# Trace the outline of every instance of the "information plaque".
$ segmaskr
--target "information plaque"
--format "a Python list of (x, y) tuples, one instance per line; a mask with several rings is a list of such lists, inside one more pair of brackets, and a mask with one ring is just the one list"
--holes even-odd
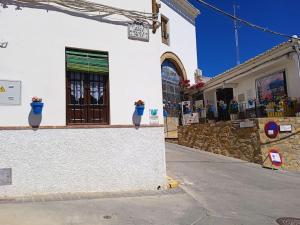
[(20, 105), (21, 103), (21, 81), (14, 81), (0, 80), (0, 105)]

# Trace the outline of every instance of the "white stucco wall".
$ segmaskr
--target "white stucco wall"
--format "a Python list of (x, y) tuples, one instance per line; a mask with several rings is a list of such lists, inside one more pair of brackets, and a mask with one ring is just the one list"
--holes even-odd
[(295, 60), (293, 58), (283, 57), (282, 59), (271, 64), (245, 76), (242, 78), (236, 80), (232, 80), (233, 83), (238, 83), (237, 87), (233, 89), (234, 95), (236, 97), (241, 94), (245, 94), (245, 101), (248, 101), (247, 91), (251, 89), (252, 96), (248, 96), (257, 98), (256, 81), (258, 79), (267, 76), (280, 71), (285, 71), (286, 75), (287, 91), (289, 97), (300, 97), (299, 84), (300, 86), (300, 79), (299, 74)]
[[(31, 97), (36, 96), (43, 98), (44, 107), (40, 126), (66, 126), (66, 96), (65, 47), (67, 47), (109, 52), (110, 125), (131, 125), (134, 111), (134, 102), (140, 99), (145, 101), (145, 112), (142, 118), (142, 124), (149, 124), (149, 109), (159, 108), (159, 123), (163, 124), (160, 57), (161, 35), (150, 32), (150, 42), (135, 41), (127, 39), (127, 26), (115, 25), (55, 11), (22, 7), (22, 10), (15, 10), (15, 6), (8, 5), (8, 8), (1, 9), (0, 16), (0, 40), (8, 41), (8, 47), (0, 49), (0, 80), (18, 80), (22, 82), (21, 105), (13, 106), (0, 105), (0, 127), (15, 126), (29, 126), (28, 120), (30, 111)], [(159, 185), (164, 184), (166, 175), (164, 138), (163, 127), (134, 129), (130, 128), (64, 129), (10, 130), (0, 129), (0, 168), (12, 168), (12, 185), (0, 186), (0, 196), (39, 194), (65, 192), (123, 191), (140, 189), (144, 190), (155, 189)], [(148, 12), (152, 11), (151, 1), (146, 0), (112, 1), (97, 1), (101, 3), (123, 8)], [(112, 16), (111, 19), (121, 18)]]
[[(111, 124), (132, 124), (132, 115), (134, 111), (134, 101), (141, 99), (146, 102), (145, 115), (142, 120), (142, 124), (149, 124), (148, 113), (149, 108), (159, 108), (160, 123), (163, 124), (162, 107), (161, 74), (160, 76), (161, 37), (159, 33), (153, 35), (150, 30), (150, 42), (133, 41), (127, 38), (127, 27), (106, 23), (53, 11), (48, 11), (44, 9), (35, 9), (23, 7), (22, 10), (15, 10), (14, 6), (8, 5), (8, 8), (1, 9), (0, 16), (0, 39), (4, 39), (9, 42), (7, 48), (0, 50), (0, 80), (22, 80), (22, 104), (18, 106), (0, 106), (0, 126), (27, 126), (31, 99), (33, 95), (43, 98), (45, 104), (41, 126), (50, 125), (66, 125), (65, 78), (65, 47), (71, 47), (103, 51), (107, 51), (109, 56), (110, 112)], [(151, 1), (145, 0), (115, 1), (101, 0), (100, 3), (116, 6), (127, 9), (133, 9), (152, 13)]]
[(191, 84), (195, 83), (194, 80), (194, 71), (198, 68), (197, 63), (197, 56), (196, 33), (196, 29), (194, 25), (189, 22), (176, 12), (168, 6), (165, 3), (161, 2), (161, 8), (160, 10), (161, 14), (169, 19), (169, 31), (170, 43), (171, 44), (167, 45), (161, 42), (161, 55), (167, 52), (171, 52), (177, 55), (183, 64), (187, 74), (188, 79), (190, 80)]
[(142, 128), (137, 130), (133, 128), (127, 128), (119, 129), (115, 128), (97, 129), (46, 129), (35, 131), (30, 130), (8, 131), (1, 131), (0, 140), (0, 147), (1, 151), (0, 164), (0, 168), (12, 168), (12, 185), (0, 186), (0, 196), (12, 196), (38, 194), (73, 192), (105, 192), (133, 190), (154, 190), (160, 185), (165, 185), (165, 160), (163, 127), (159, 128)]

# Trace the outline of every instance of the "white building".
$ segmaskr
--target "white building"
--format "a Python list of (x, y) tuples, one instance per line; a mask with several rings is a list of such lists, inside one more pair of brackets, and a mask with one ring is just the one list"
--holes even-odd
[[(95, 6), (81, 0), (73, 9), (56, 3), (31, 0), (21, 1), (1, 1), (2, 5), (0, 13), (0, 132), (0, 195), (8, 196), (53, 193), (140, 190), (155, 189), (160, 185), (164, 185), (166, 175), (163, 118), (161, 63), (170, 58), (184, 79), (193, 76), (193, 71), (197, 68), (196, 45), (194, 21), (199, 12), (184, 0), (162, 1), (160, 11), (167, 19), (168, 44), (162, 44), (161, 27), (153, 34), (153, 21), (152, 11), (158, 10), (159, 2), (147, 0), (132, 0), (124, 1), (94, 0)], [(150, 25), (149, 40), (146, 33), (139, 32), (144, 41), (128, 39), (128, 24), (136, 20)], [(44, 105), (42, 115), (33, 114), (30, 103), (33, 96), (42, 97)], [(143, 117), (136, 116), (134, 102), (140, 99), (146, 102)], [(82, 9), (87, 6), (99, 9), (96, 13), (87, 13)], [(154, 114), (150, 117), (150, 109), (158, 110), (158, 117)], [(101, 4), (111, 6), (108, 13)], [(117, 10), (116, 8), (127, 9), (132, 11)], [(134, 126), (140, 123), (139, 127)]]
[[(300, 100), (300, 93), (299, 89), (300, 81), (300, 65), (299, 61), (300, 57), (300, 50), (299, 52), (300, 43), (298, 39), (293, 39), (276, 46), (269, 50), (217, 76), (208, 81), (202, 90), (204, 94), (204, 98), (206, 103), (213, 105), (217, 108), (217, 102), (223, 99), (228, 105), (231, 99), (235, 98), (243, 109), (247, 108), (248, 102), (254, 99), (258, 102), (264, 101), (266, 99), (273, 99), (277, 97), (289, 96), (288, 97)], [(215, 116), (218, 116), (218, 111), (215, 109)]]

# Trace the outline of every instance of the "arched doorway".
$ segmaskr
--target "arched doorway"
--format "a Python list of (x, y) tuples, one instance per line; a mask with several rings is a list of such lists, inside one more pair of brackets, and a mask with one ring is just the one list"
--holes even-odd
[(163, 54), (161, 58), (161, 70), (162, 86), (163, 104), (164, 108), (165, 128), (165, 134), (166, 138), (177, 138), (177, 127), (180, 123), (181, 119), (181, 106), (180, 104), (183, 99), (180, 82), (187, 79), (186, 73), (182, 63), (178, 57), (174, 53), (168, 52)]

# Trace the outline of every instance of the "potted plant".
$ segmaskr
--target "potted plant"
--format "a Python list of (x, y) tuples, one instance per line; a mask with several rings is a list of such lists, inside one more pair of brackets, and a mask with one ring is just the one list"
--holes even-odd
[(39, 115), (43, 112), (42, 111), (44, 104), (42, 101), (42, 98), (36, 97), (36, 96), (32, 98), (32, 102), (31, 105), (33, 113)]
[(143, 116), (145, 105), (144, 101), (140, 100), (139, 100), (135, 102), (135, 110), (137, 115), (139, 116)]
[(238, 118), (239, 106), (238, 102), (234, 99), (230, 102), (229, 108), (230, 118), (232, 120), (237, 120)]

